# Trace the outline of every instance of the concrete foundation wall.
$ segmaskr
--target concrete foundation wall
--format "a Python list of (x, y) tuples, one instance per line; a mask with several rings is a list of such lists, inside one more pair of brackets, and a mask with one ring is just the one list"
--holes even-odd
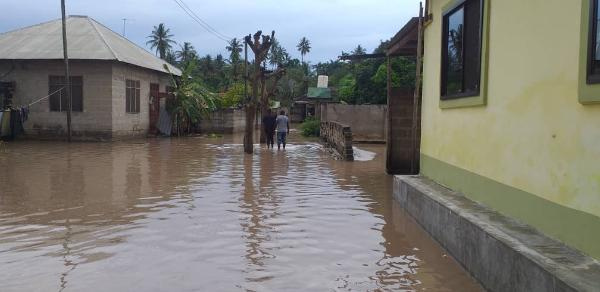
[[(111, 63), (100, 61), (85, 61), (72, 60), (70, 64), (71, 76), (83, 76), (83, 112), (72, 112), (72, 130), (74, 136), (85, 139), (89, 137), (98, 137), (102, 139), (110, 139), (112, 126), (111, 98)], [(13, 106), (19, 106), (28, 104), (49, 94), (49, 75), (65, 76), (64, 63), (58, 60), (32, 60), (30, 61), (0, 61), (0, 74), (11, 72), (3, 77), (1, 81), (16, 82), (16, 86), (13, 101)], [(45, 99), (30, 107), (30, 115), (24, 126), (27, 136), (55, 138), (66, 133), (66, 112), (50, 111), (49, 99)]]
[[(113, 136), (120, 138), (132, 136), (145, 136), (149, 128), (149, 112), (150, 90), (150, 84), (155, 83), (159, 84), (159, 92), (166, 92), (166, 86), (171, 86), (171, 80), (168, 75), (154, 71), (122, 63), (115, 63), (112, 67), (112, 122)], [(136, 80), (140, 80), (140, 113), (126, 113), (126, 79)]]
[(222, 109), (217, 111), (211, 112), (207, 117), (202, 119), (199, 124), (199, 129), (201, 133), (240, 133), (244, 131), (245, 125), (245, 111), (241, 109)]
[(320, 129), (320, 136), (323, 141), (329, 146), (336, 150), (341, 157), (345, 160), (349, 160), (350, 161), (354, 160), (353, 147), (353, 135), (352, 131), (350, 127), (337, 122), (321, 122)]
[(321, 121), (327, 121), (338, 122), (347, 125), (352, 129), (352, 133), (355, 141), (386, 141), (386, 129), (387, 105), (348, 105), (332, 103), (325, 103), (320, 105), (320, 113)]
[(426, 178), (417, 176), (395, 176), (393, 196), (407, 212), (487, 289), (493, 291), (600, 291), (600, 262), (542, 234), (534, 228), (502, 215), (470, 200), (461, 194), (452, 191)]

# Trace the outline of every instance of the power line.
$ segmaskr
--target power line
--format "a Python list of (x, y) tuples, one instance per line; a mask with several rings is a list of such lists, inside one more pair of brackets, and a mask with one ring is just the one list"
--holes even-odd
[(213, 28), (209, 26), (192, 11), (190, 9), (188, 12), (189, 6), (186, 10), (187, 5), (184, 4), (182, 0), (173, 0), (181, 9), (197, 23), (210, 33), (214, 35), (216, 37), (226, 42), (227, 43), (229, 43), (230, 39), (226, 36), (221, 34), (218, 32)]
[(206, 26), (217, 34), (229, 40), (232, 39), (232, 38), (228, 36), (221, 33), (215, 29), (209, 24), (197, 15), (184, 1), (185, 0), (177, 0), (181, 3), (186, 7), (188, 11), (189, 11), (200, 21), (206, 25)]

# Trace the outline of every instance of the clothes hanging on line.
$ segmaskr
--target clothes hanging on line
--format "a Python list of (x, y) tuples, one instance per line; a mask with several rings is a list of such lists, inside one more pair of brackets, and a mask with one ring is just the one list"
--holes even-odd
[(0, 124), (0, 137), (5, 138), (10, 136), (11, 134), (11, 127), (10, 123), (11, 119), (10, 117), (11, 115), (11, 111), (9, 110), (5, 110), (4, 112), (3, 110), (2, 120)]

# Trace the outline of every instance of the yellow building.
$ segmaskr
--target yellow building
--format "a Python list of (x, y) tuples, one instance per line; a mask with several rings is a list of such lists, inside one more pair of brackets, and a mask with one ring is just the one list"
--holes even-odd
[(427, 9), (431, 16), (424, 27), (424, 49), (420, 162), (422, 174), (491, 208), (528, 224), (548, 235), (599, 259), (600, 255), (600, 36), (598, 0), (431, 0)]

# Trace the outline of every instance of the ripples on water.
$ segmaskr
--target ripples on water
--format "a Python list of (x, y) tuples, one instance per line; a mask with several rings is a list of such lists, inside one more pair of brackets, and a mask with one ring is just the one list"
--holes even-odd
[(391, 178), (383, 173), (383, 146), (369, 146), (366, 153), (377, 153), (374, 160), (352, 163), (332, 160), (319, 144), (306, 142), (289, 145), (286, 151), (274, 151), (258, 148), (255, 155), (243, 155), (241, 146), (229, 137), (218, 139), (196, 138), (101, 144), (72, 144), (29, 142), (19, 142), (0, 145), (0, 291), (199, 291), (350, 291), (395, 290), (476, 291), (480, 288), (413, 222), (391, 201)]

